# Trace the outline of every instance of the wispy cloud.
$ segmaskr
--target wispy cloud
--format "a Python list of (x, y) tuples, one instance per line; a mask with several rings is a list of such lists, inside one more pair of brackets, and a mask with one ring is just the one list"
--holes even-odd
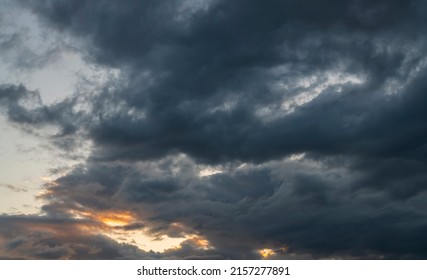
[(29, 191), (25, 188), (20, 187), (8, 184), (0, 184), (0, 188), (6, 189), (10, 191), (16, 192), (20, 193), (18, 192), (27, 192)]

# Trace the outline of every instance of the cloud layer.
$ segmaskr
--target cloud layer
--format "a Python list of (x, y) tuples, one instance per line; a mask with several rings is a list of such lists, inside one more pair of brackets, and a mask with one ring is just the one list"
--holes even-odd
[[(127, 1), (22, 1), (23, 8), (32, 10), (48, 29), (59, 30), (72, 39), (86, 60), (102, 68), (118, 70), (120, 74), (94, 90), (76, 89), (75, 95), (48, 107), (41, 102), (38, 93), (23, 86), (3, 85), (0, 89), (0, 106), (10, 121), (33, 133), (45, 127), (56, 128), (47, 138), (62, 149), (69, 150), (86, 143), (92, 143), (89, 159), (46, 186), (44, 213), (53, 224), (76, 223), (76, 212), (93, 224), (101, 213), (116, 211), (128, 213), (137, 221), (124, 226), (142, 228), (153, 237), (186, 237), (180, 248), (151, 254), (103, 237), (96, 245), (100, 254), (89, 254), (87, 248), (94, 236), (80, 233), (81, 240), (63, 237), (56, 230), (49, 237), (29, 236), (35, 240), (55, 240), (55, 252), (43, 248), (38, 251), (35, 241), (24, 241), (2, 230), (2, 253), (25, 244), (36, 253), (15, 256), (26, 258), (199, 258), (260, 258), (259, 249), (272, 248), (277, 258), (427, 258), (425, 250), (427, 169), (426, 50), (427, 5), (422, 1), (264, 1)], [(2, 223), (12, 226), (46, 222), (34, 217), (3, 217)], [(69, 249), (79, 243), (85, 250)]]

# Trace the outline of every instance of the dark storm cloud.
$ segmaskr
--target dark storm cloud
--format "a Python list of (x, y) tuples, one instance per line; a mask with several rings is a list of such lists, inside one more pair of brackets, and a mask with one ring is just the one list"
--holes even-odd
[[(427, 181), (426, 63), (426, 4), (422, 1), (224, 1), (156, 1), (130, 2), (100, 1), (47, 1), (21, 1), (41, 18), (45, 24), (75, 38), (87, 60), (102, 67), (120, 69), (120, 77), (92, 93), (81, 93), (84, 101), (71, 99), (49, 106), (24, 107), (19, 101), (31, 97), (37, 99), (37, 94), (22, 87), (3, 86), (0, 92), (0, 103), (12, 122), (29, 125), (54, 124), (61, 128), (56, 140), (66, 136), (94, 142), (90, 160), (54, 181), (42, 197), (47, 202), (43, 209), (51, 217), (69, 217), (70, 210), (104, 211), (116, 209), (133, 212), (154, 236), (196, 234), (206, 237), (214, 249), (203, 253), (189, 241), (169, 258), (257, 258), (256, 249), (289, 247), (283, 258), (426, 258), (424, 233), (427, 226), (425, 201)], [(224, 171), (219, 174), (202, 177), (203, 166)], [(19, 246), (20, 240), (14, 240), (8, 247)], [(78, 111), (78, 104), (90, 109)]]
[[(173, 163), (159, 162), (155, 168), (152, 162), (136, 169), (132, 166), (127, 168), (128, 172), (122, 172), (124, 166), (88, 165), (85, 170), (75, 171), (61, 178), (49, 189), (50, 194), (44, 198), (52, 201), (50, 210), (55, 213), (73, 210), (79, 211), (112, 210), (131, 211), (141, 219), (154, 236), (177, 236), (185, 234), (200, 234), (208, 239), (217, 252), (217, 257), (238, 259), (257, 258), (255, 250), (266, 247), (278, 248), (288, 245), (290, 252), (280, 257), (292, 257), (291, 252), (313, 258), (345, 257), (350, 258), (426, 258), (422, 248), (425, 244), (423, 233), (427, 226), (426, 207), (421, 204), (426, 197), (426, 192), (396, 204), (386, 192), (364, 192), (354, 188), (366, 175), (355, 176), (343, 166), (324, 167), (311, 160), (269, 162), (261, 166), (249, 166), (229, 169), (220, 174), (200, 178), (194, 172), (197, 167), (184, 169), (185, 159)], [(101, 183), (103, 176), (94, 176), (101, 171), (107, 174), (116, 174), (113, 188)], [(144, 181), (147, 176), (151, 178), (164, 177), (158, 182), (166, 182), (171, 188), (158, 187), (160, 183), (153, 185)], [(186, 228), (178, 228), (178, 234), (170, 227), (173, 223), (183, 224)], [(177, 169), (175, 175), (170, 172), (170, 164)]]
[[(239, 160), (262, 161), (304, 151), (339, 153), (350, 146), (365, 142), (380, 143), (390, 135), (374, 135), (387, 124), (381, 120), (372, 127), (372, 119), (395, 107), (399, 100), (386, 97), (387, 85), (410, 83), (410, 75), (420, 66), (420, 60), (425, 57), (424, 16), (419, 10), (426, 7), (417, 1), (352, 1), (346, 4), (339, 1), (315, 1), (295, 2), (272, 1), (267, 4), (256, 1), (213, 1), (207, 8), (191, 12), (182, 8), (184, 2), (150, 1), (122, 4), (106, 1), (91, 2), (77, 1), (30, 1), (32, 7), (54, 26), (71, 34), (84, 42), (87, 57), (97, 63), (122, 69), (126, 82), (114, 89), (93, 97), (92, 121), (87, 128), (91, 138), (98, 144), (93, 156), (98, 159), (145, 159), (162, 157), (173, 152), (180, 151), (207, 162), (220, 162), (224, 160)], [(297, 85), (295, 81), (307, 79), (314, 75), (318, 79), (312, 86), (325, 84), (322, 94), (309, 104), (296, 108), (294, 114), (284, 116), (280, 104), (307, 89)], [(331, 74), (353, 75), (363, 80), (363, 85), (339, 81), (334, 86), (324, 80)], [(271, 111), (270, 121), (266, 121), (255, 113), (266, 108)], [(402, 125), (409, 125), (412, 121), (408, 118), (389, 130), (401, 134)], [(277, 89), (271, 85), (284, 83), (287, 88)], [(368, 145), (365, 149), (377, 149), (377, 145)], [(371, 126), (371, 131), (366, 131), (365, 125)]]

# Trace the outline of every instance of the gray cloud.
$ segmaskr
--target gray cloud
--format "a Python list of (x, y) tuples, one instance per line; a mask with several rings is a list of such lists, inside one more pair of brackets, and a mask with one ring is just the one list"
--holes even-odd
[[(151, 1), (119, 3), (111, 1), (21, 1), (24, 7), (31, 9), (50, 28), (63, 32), (78, 42), (87, 61), (102, 67), (120, 69), (120, 76), (93, 92), (77, 92), (75, 96), (50, 106), (41, 104), (37, 93), (20, 86), (1, 86), (0, 104), (11, 121), (32, 129), (54, 124), (59, 130), (52, 140), (65, 150), (88, 140), (94, 144), (89, 160), (55, 181), (55, 186), (46, 186), (44, 211), (51, 217), (71, 219), (70, 210), (88, 210), (93, 211), (119, 209), (133, 212), (154, 235), (180, 236), (185, 233), (196, 233), (206, 237), (214, 249), (207, 251), (196, 250), (190, 241), (182, 245), (181, 251), (162, 255), (171, 258), (257, 258), (256, 249), (290, 247), (280, 258), (425, 258), (426, 207), (422, 203), (426, 197), (426, 88), (426, 5), (421, 1), (268, 1), (208, 1), (198, 7), (191, 1)], [(222, 173), (200, 177), (203, 166), (220, 169)], [(7, 247), (16, 248), (22, 241), (14, 239)], [(182, 224), (185, 229), (173, 230), (172, 223)], [(21, 104), (30, 99), (31, 107)]]
[(87, 226), (94, 225), (92, 221), (88, 220), (59, 219), (47, 217), (33, 216), (6, 216), (2, 215), (0, 219), (2, 226), (0, 230), (0, 238), (7, 241), (0, 243), (0, 259), (82, 259), (86, 260), (99, 259), (175, 259), (179, 258), (194, 259), (212, 259), (223, 258), (220, 252), (213, 250), (203, 250), (197, 247), (191, 240), (183, 242), (180, 248), (167, 250), (163, 253), (158, 253), (151, 251), (143, 251), (131, 244), (118, 243), (111, 239), (100, 234), (95, 234), (82, 230), (81, 226)]
[[(90, 101), (92, 109), (87, 129), (91, 139), (98, 144), (93, 156), (101, 160), (158, 158), (177, 151), (185, 153), (207, 162), (220, 162), (224, 160), (262, 161), (304, 151), (338, 153), (366, 142), (373, 142), (361, 150), (387, 148), (373, 143), (382, 143), (391, 136), (378, 133), (385, 128), (387, 114), (403, 108), (399, 97), (407, 91), (406, 87), (399, 89), (396, 96), (387, 96), (396, 83), (410, 87), (421, 87), (414, 78), (422, 74), (425, 40), (419, 23), (425, 19), (417, 7), (421, 5), (416, 1), (375, 2), (355, 1), (345, 4), (334, 2), (285, 3), (274, 1), (260, 9), (257, 1), (233, 2), (220, 1), (187, 17), (179, 11), (179, 3), (172, 4), (160, 1), (139, 3), (130, 3), (117, 13), (117, 3), (108, 2), (98, 3), (37, 1), (31, 3), (34, 10), (42, 14), (52, 24), (86, 41), (87, 57), (102, 65), (122, 68), (124, 79), (112, 90), (105, 90)], [(313, 101), (296, 107), (290, 115), (283, 108), (282, 103), (291, 102), (295, 96), (312, 95), (317, 91), (321, 93)], [(411, 119), (404, 119), (389, 130), (402, 134), (401, 127), (412, 124)], [(420, 101), (415, 97), (407, 103)], [(418, 91), (407, 95), (418, 95)]]
[(1, 184), (0, 182), (0, 188), (4, 188), (14, 192), (27, 192), (29, 191), (25, 188), (24, 188), (17, 186), (9, 184)]
[[(57, 181), (45, 198), (53, 202), (45, 210), (54, 213), (73, 210), (105, 210), (118, 209), (135, 212), (153, 234), (175, 236), (169, 226), (174, 223), (184, 224), (188, 234), (196, 233), (206, 237), (214, 248), (224, 254), (222, 258), (254, 258), (256, 249), (267, 247), (279, 248), (287, 245), (293, 253), (318, 258), (338, 257), (355, 258), (425, 258), (419, 244), (424, 244), (422, 233), (427, 225), (425, 209), (420, 203), (425, 198), (426, 192), (411, 197), (397, 203), (394, 196), (390, 197), (387, 190), (380, 191), (376, 190), (362, 191), (355, 187), (365, 180), (365, 174), (351, 175), (352, 171), (342, 166), (326, 166), (311, 159), (276, 161), (258, 165), (232, 168), (208, 177), (198, 177), (196, 164), (190, 169), (191, 164), (182, 159), (174, 162), (161, 162), (142, 165), (137, 169), (133, 166), (92, 164), (73, 172)], [(114, 174), (114, 181), (100, 174)], [(283, 254), (284, 258), (292, 255)]]
[(61, 56), (61, 52), (71, 47), (58, 36), (53, 35), (52, 30), (48, 31), (43, 29), (35, 29), (36, 18), (27, 11), (18, 8), (15, 1), (3, 0), (0, 10), (0, 23), (2, 27), (0, 31), (0, 61), (16, 74), (21, 74), (30, 71), (39, 69), (55, 61)]

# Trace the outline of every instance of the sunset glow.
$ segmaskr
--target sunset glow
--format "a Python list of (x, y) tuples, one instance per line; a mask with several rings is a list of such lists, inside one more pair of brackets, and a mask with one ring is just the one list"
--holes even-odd
[(195, 245), (201, 249), (206, 250), (214, 248), (210, 245), (210, 244), (208, 240), (196, 235), (192, 235), (187, 238), (189, 238), (188, 240), (192, 241)]
[(106, 211), (108, 212), (103, 212), (95, 214), (94, 217), (98, 220), (107, 225), (113, 227), (125, 226), (132, 222), (135, 218), (134, 217), (131, 213), (127, 212), (110, 212)]
[(264, 258), (267, 258), (272, 256), (276, 254), (272, 249), (264, 248), (266, 249), (262, 249), (258, 251), (260, 255)]

